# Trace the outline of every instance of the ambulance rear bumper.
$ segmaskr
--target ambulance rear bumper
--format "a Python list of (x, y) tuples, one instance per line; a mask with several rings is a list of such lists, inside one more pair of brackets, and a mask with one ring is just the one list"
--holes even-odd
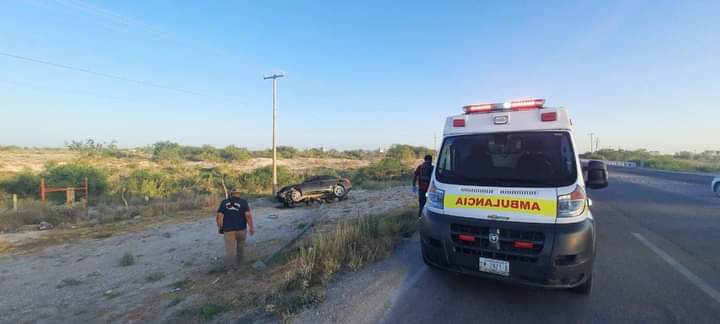
[[(577, 223), (567, 224), (546, 224), (509, 222), (473, 219), (435, 213), (426, 209), (422, 218), (420, 234), (423, 257), (428, 264), (450, 271), (503, 281), (550, 288), (570, 288), (583, 284), (591, 275), (595, 253), (595, 236), (594, 221), (590, 218)], [(509, 276), (493, 274), (479, 271), (479, 257), (507, 261), (509, 265)], [(513, 242), (517, 240), (532, 241), (534, 246), (532, 250), (513, 248)], [(496, 232), (499, 228), (500, 242), (499, 247), (489, 242), (488, 235), (489, 231)], [(457, 239), (459, 234), (476, 237), (475, 243)]]

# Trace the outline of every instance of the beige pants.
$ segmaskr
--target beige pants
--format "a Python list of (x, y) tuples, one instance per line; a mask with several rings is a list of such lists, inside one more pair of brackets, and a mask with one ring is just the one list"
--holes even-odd
[(226, 263), (231, 264), (235, 263), (240, 264), (243, 262), (244, 254), (245, 236), (246, 230), (242, 230), (238, 231), (228, 231), (224, 232), (225, 254)]

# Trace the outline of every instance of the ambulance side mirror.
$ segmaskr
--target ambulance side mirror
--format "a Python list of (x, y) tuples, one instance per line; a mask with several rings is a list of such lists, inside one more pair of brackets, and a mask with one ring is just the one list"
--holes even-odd
[(585, 183), (587, 188), (594, 189), (602, 189), (608, 187), (608, 174), (607, 167), (605, 163), (601, 161), (589, 161), (586, 168), (587, 176)]

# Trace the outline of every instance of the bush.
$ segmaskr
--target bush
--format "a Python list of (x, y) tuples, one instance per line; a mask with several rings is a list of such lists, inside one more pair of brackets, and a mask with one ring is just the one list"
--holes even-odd
[(29, 171), (24, 171), (17, 174), (13, 177), (7, 180), (0, 182), (0, 189), (8, 193), (14, 193), (21, 197), (37, 197), (39, 193), (40, 177), (36, 175)]
[(420, 159), (424, 158), (425, 155), (435, 155), (435, 150), (424, 147), (407, 145), (399, 144), (394, 144), (387, 150), (386, 157), (396, 158), (402, 161), (408, 161)]
[(174, 142), (166, 141), (161, 141), (163, 142), (158, 142), (152, 145), (152, 153), (154, 161), (174, 161), (183, 159), (181, 148), (179, 144)]
[[(252, 172), (240, 174), (236, 179), (229, 179), (227, 184), (229, 188), (232, 187), (237, 187), (247, 193), (267, 193), (272, 191), (272, 167), (269, 166), (256, 169)], [(280, 187), (298, 182), (299, 178), (290, 172), (288, 168), (282, 166), (278, 166), (278, 183)]]
[(122, 257), (120, 261), (120, 266), (125, 267), (134, 265), (136, 262), (135, 258), (133, 254), (129, 252), (126, 252)]
[(399, 158), (387, 157), (377, 162), (373, 163), (366, 167), (360, 168), (353, 172), (346, 175), (351, 178), (354, 184), (361, 185), (382, 182), (410, 181), (413, 173), (413, 169), (407, 166)]
[(106, 192), (108, 185), (108, 175), (103, 171), (97, 168), (91, 166), (80, 164), (66, 164), (50, 166), (43, 175), (46, 180), (46, 185), (53, 187), (81, 187), (84, 182), (84, 178), (88, 177), (89, 194), (98, 196)]
[(24, 225), (29, 225), (38, 224), (42, 222), (47, 222), (56, 226), (63, 223), (74, 223), (83, 218), (86, 212), (84, 208), (78, 207), (70, 207), (62, 205), (58, 206), (51, 205), (45, 206), (38, 201), (27, 201), (22, 204), (18, 212), (8, 211), (4, 213), (0, 213), (0, 230), (7, 231), (14, 231)]
[(245, 161), (250, 158), (250, 154), (248, 150), (244, 148), (240, 148), (230, 145), (220, 151), (220, 155), (224, 161)]
[(151, 198), (166, 197), (172, 190), (174, 186), (172, 179), (167, 174), (162, 172), (139, 169), (132, 172), (126, 177), (121, 180), (121, 186), (130, 195), (146, 195)]

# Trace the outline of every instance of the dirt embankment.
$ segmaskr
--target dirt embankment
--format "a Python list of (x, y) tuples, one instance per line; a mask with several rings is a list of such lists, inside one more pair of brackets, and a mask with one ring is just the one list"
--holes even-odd
[[(194, 273), (206, 272), (219, 262), (223, 252), (223, 241), (216, 231), (212, 214), (196, 220), (177, 224), (156, 225), (137, 232), (100, 239), (83, 240), (73, 243), (49, 247), (41, 251), (0, 256), (0, 312), (3, 322), (89, 322), (127, 321), (128, 312), (161, 295), (168, 296), (187, 288)], [(405, 187), (373, 191), (353, 191), (348, 201), (307, 208), (278, 209), (275, 204), (267, 201), (256, 201), (252, 204), (256, 220), (257, 234), (248, 240), (248, 263), (267, 256), (282, 246), (312, 222), (322, 223), (335, 219), (349, 218), (372, 214), (382, 214), (414, 203), (414, 195)], [(144, 321), (163, 321), (185, 304), (169, 298), (163, 312), (139, 315), (133, 311), (134, 320), (139, 316)]]

